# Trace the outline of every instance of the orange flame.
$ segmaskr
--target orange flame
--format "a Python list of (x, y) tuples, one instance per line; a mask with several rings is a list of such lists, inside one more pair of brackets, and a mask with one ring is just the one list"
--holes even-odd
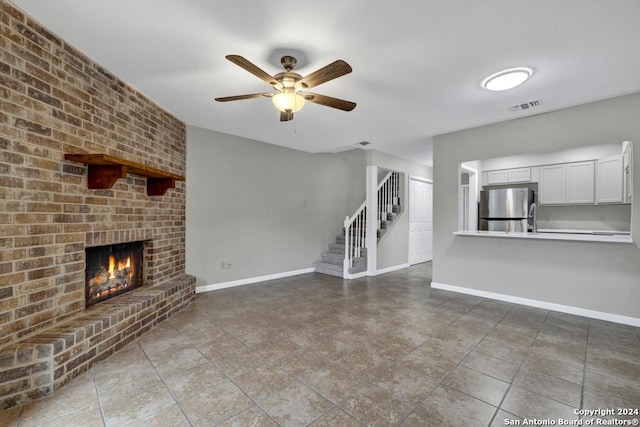
[[(114, 272), (116, 269), (115, 257), (112, 254), (109, 258), (109, 267), (108, 272), (109, 276), (108, 276), (110, 279), (115, 277)], [(125, 268), (130, 267), (131, 262), (130, 257), (127, 257), (126, 261), (119, 261), (118, 263), (117, 270), (122, 270)]]
[(116, 277), (114, 276), (115, 264), (115, 259), (113, 255), (112, 254), (109, 258), (109, 267), (108, 271), (109, 277), (110, 279)]

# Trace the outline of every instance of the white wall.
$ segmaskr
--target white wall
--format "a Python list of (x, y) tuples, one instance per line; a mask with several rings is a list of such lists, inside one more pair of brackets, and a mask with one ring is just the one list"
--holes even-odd
[[(544, 114), (442, 135), (434, 138), (434, 252), (433, 281), (442, 284), (572, 307), (640, 319), (640, 195), (640, 127), (638, 121), (640, 110), (640, 94), (633, 94)], [(636, 170), (634, 177), (634, 201), (631, 214), (631, 227), (634, 244), (507, 239), (455, 236), (451, 234), (457, 229), (459, 162), (499, 157), (541, 153), (623, 140), (634, 141), (634, 163)]]
[[(190, 126), (187, 135), (186, 271), (196, 277), (198, 286), (208, 285), (289, 272), (311, 267), (342, 227), (345, 216), (353, 213), (365, 199), (366, 152), (360, 149), (334, 154), (312, 154)], [(231, 269), (221, 268), (221, 262), (231, 262)]]

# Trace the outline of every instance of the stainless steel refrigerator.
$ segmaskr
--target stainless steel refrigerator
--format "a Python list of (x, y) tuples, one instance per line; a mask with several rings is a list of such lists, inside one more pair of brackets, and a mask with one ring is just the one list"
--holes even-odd
[(480, 196), (479, 229), (487, 231), (527, 232), (532, 221), (529, 218), (529, 212), (530, 206), (534, 201), (534, 191), (527, 188), (508, 188), (504, 189), (500, 189), (482, 190)]

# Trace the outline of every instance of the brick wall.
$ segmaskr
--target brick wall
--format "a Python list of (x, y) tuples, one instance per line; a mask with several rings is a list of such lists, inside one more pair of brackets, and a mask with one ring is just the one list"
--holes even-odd
[(145, 239), (145, 285), (159, 284), (185, 272), (185, 183), (181, 182), (162, 197), (149, 197), (146, 193), (146, 178), (130, 175), (108, 190), (88, 190), (86, 166), (64, 160), (64, 153), (105, 153), (185, 176), (186, 150), (186, 132), (184, 124), (39, 24), (7, 0), (0, 1), (0, 348), (84, 309), (84, 247)]

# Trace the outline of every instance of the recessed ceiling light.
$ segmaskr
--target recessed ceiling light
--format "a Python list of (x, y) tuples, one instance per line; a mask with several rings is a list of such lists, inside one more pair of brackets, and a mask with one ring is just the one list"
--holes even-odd
[(525, 67), (518, 67), (504, 70), (491, 75), (483, 80), (481, 84), (483, 88), (493, 91), (502, 91), (511, 89), (521, 84), (531, 77), (533, 70)]

